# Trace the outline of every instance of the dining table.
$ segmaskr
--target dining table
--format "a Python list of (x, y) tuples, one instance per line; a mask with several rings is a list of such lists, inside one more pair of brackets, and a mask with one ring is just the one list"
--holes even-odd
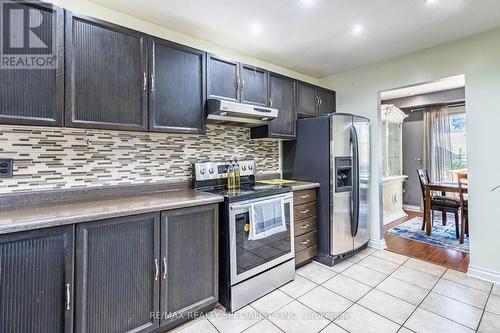
[[(425, 191), (425, 212), (424, 210), (426, 225), (425, 223), (427, 237), (431, 235), (432, 226), (431, 215), (431, 195), (432, 191), (441, 192), (444, 197), (448, 193), (459, 193), (460, 189), (459, 188), (458, 182), (431, 182), (424, 185)], [(463, 189), (464, 193), (467, 193), (467, 185)]]

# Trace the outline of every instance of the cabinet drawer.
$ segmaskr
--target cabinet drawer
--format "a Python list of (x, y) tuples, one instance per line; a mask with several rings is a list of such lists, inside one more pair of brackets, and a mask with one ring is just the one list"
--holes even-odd
[(294, 206), (294, 217), (295, 221), (297, 221), (316, 216), (316, 202), (311, 202), (313, 203), (310, 203)]
[(296, 266), (301, 264), (311, 259), (317, 255), (317, 247), (316, 245), (296, 253), (295, 256), (295, 262)]
[(316, 201), (316, 189), (310, 189), (306, 190), (303, 190), (294, 192), (294, 205), (299, 205), (307, 203)]
[(313, 246), (317, 244), (317, 233), (318, 232), (314, 231), (307, 234), (302, 235), (295, 238), (295, 251), (296, 253), (303, 250)]
[(307, 219), (296, 222), (295, 225), (294, 229), (295, 237), (297, 237), (316, 230), (316, 217), (312, 217), (312, 218)]

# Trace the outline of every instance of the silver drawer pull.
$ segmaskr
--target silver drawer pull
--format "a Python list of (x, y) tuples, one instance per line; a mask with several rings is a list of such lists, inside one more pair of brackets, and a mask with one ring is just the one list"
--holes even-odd
[(310, 224), (305, 224), (307, 225), (303, 225), (302, 224), (301, 229), (306, 229), (310, 227)]
[(155, 281), (159, 280), (158, 279), (159, 274), (159, 270), (158, 259), (154, 259), (155, 265)]
[(305, 240), (307, 241), (301, 241), (301, 245), (306, 245), (310, 243), (310, 240)]
[(310, 212), (310, 210), (308, 209), (303, 209), (305, 210), (301, 210), (300, 213), (302, 214), (306, 214)]
[(300, 198), (302, 199), (306, 199), (310, 197), (310, 195), (308, 194), (306, 195), (301, 195)]
[(66, 310), (70, 310), (71, 298), (70, 284), (68, 282), (66, 285)]

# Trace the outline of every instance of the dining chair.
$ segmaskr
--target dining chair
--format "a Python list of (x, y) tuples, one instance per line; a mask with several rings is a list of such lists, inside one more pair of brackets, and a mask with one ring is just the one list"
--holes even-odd
[[(434, 211), (442, 211), (442, 219), (443, 225), (446, 225), (446, 214), (449, 212), (454, 213), (455, 221), (455, 229), (456, 237), (459, 238), (459, 216), (458, 212), (461, 207), (460, 201), (457, 199), (452, 197), (448, 197), (444, 195), (437, 195), (431, 192), (431, 207), (429, 207), (431, 214), (431, 226), (434, 221)], [(422, 196), (424, 204), (424, 212), (426, 211), (425, 186), (430, 183), (430, 177), (427, 169), (418, 169), (417, 173), (420, 183), (422, 192)], [(423, 221), (421, 229), (423, 231), (425, 229), (426, 217), (424, 213)]]
[(460, 240), (460, 244), (464, 244), (464, 234), (469, 235), (468, 207), (468, 193), (467, 189), (468, 181), (467, 173), (459, 173), (457, 176), (458, 185), (459, 189), (459, 193), (461, 208), (461, 221)]

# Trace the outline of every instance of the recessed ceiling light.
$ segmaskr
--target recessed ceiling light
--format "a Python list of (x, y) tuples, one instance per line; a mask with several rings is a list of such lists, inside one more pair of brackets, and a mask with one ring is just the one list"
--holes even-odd
[(438, 2), (437, 0), (424, 0), (424, 3), (430, 5), (434, 4)]
[(256, 36), (261, 34), (263, 30), (262, 24), (258, 21), (253, 21), (250, 26), (250, 30), (251, 34)]
[(363, 31), (363, 26), (360, 24), (355, 24), (352, 29), (353, 36), (354, 35), (360, 35)]
[(316, 0), (300, 0), (300, 1), (304, 7), (312, 7), (316, 2)]

